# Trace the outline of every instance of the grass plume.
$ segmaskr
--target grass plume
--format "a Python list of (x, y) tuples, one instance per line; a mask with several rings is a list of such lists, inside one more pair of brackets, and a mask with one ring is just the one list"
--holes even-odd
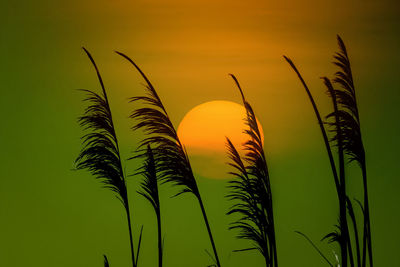
[(246, 100), (240, 85), (236, 77), (231, 74), (241, 94), (243, 103), (246, 110), (246, 123), (249, 128), (244, 131), (247, 135), (248, 139), (244, 144), (245, 156), (243, 161), (237, 150), (228, 137), (227, 144), (228, 154), (231, 161), (229, 165), (233, 167), (234, 171), (230, 172), (236, 179), (229, 182), (230, 193), (227, 195), (230, 200), (238, 201), (238, 203), (233, 205), (227, 214), (240, 214), (239, 220), (233, 223), (230, 229), (239, 229), (238, 238), (251, 240), (255, 245), (254, 249), (258, 249), (265, 259), (266, 266), (278, 267), (274, 220), (272, 200), (272, 192), (270, 184), (269, 173), (262, 142), (261, 134), (257, 122), (255, 114), (251, 106)]
[[(322, 120), (314, 100), (304, 80), (294, 64), (290, 59), (284, 56), (285, 59), (296, 73), (300, 80), (308, 95), (318, 120), (328, 154), (335, 183), (339, 202), (339, 208), (340, 212), (338, 230), (330, 233), (325, 237), (333, 241), (337, 241), (341, 248), (341, 262), (342, 266), (346, 267), (349, 262), (352, 267), (356, 262), (358, 267), (365, 267), (367, 254), (368, 254), (369, 265), (373, 267), (369, 207), (368, 200), (367, 177), (364, 146), (362, 141), (360, 123), (352, 72), (346, 48), (343, 41), (340, 36), (337, 36), (339, 51), (334, 54), (334, 65), (340, 69), (336, 72), (332, 84), (331, 80), (325, 77), (322, 78), (332, 100), (333, 106), (333, 111), (326, 117), (333, 135), (330, 143)], [(349, 162), (356, 161), (362, 170), (363, 183), (364, 203), (363, 204), (356, 200), (360, 207), (363, 213), (363, 232), (362, 245), (360, 245), (359, 236), (356, 218), (352, 202), (348, 196), (346, 191), (345, 162), (346, 156)], [(354, 232), (355, 250), (355, 258), (348, 224), (347, 217), (349, 215)], [(337, 146), (339, 167), (339, 176), (338, 174), (332, 152), (331, 146)]]
[(333, 81), (339, 87), (334, 89), (336, 95), (339, 108), (339, 114), (341, 118), (341, 130), (343, 134), (343, 148), (350, 162), (354, 161), (358, 163), (362, 173), (363, 188), (364, 202), (362, 207), (363, 209), (364, 222), (363, 229), (363, 239), (362, 266), (366, 266), (366, 257), (367, 253), (370, 266), (373, 267), (373, 260), (370, 223), (369, 203), (368, 198), (367, 173), (365, 155), (365, 151), (362, 139), (359, 113), (357, 103), (356, 94), (351, 66), (346, 47), (340, 36), (338, 34), (337, 39), (339, 48), (339, 52), (336, 52), (334, 56), (334, 63), (339, 69), (335, 74)]
[(323, 81), (328, 90), (328, 95), (331, 97), (333, 106), (333, 112), (327, 115), (327, 119), (332, 118), (333, 122), (327, 124), (333, 128), (332, 132), (335, 134), (331, 140), (332, 144), (337, 147), (338, 152), (339, 170), (339, 181), (340, 185), (339, 202), (340, 217), (339, 218), (340, 222), (339, 226), (341, 234), (341, 238), (337, 240), (341, 248), (342, 256), (342, 263), (344, 267), (347, 266), (347, 256), (349, 256), (350, 264), (352, 266), (354, 266), (354, 261), (353, 257), (351, 241), (349, 233), (349, 229), (347, 221), (347, 201), (348, 199), (346, 191), (346, 187), (344, 153), (344, 136), (342, 132), (342, 120), (339, 112), (337, 98), (336, 94), (331, 82), (327, 77), (322, 77)]
[(161, 232), (161, 217), (159, 196), (158, 183), (156, 165), (153, 154), (149, 144), (147, 150), (145, 157), (145, 161), (143, 165), (139, 170), (137, 174), (143, 175), (143, 180), (141, 184), (141, 191), (138, 192), (149, 201), (154, 209), (156, 215), (157, 221), (157, 227), (158, 233), (157, 231), (158, 241), (158, 266), (162, 267), (162, 262), (163, 262), (162, 258), (163, 254)]
[[(324, 239), (328, 238), (332, 241), (338, 242), (341, 250), (341, 260), (343, 267), (347, 267), (347, 245), (349, 240), (346, 239), (348, 235), (343, 236), (342, 233), (345, 228), (347, 229), (346, 218), (346, 214), (344, 209), (343, 211), (343, 203), (345, 206), (345, 200), (342, 196), (346, 194), (341, 185), (341, 182), (343, 182), (344, 176), (342, 172), (340, 172), (341, 176), (339, 177), (337, 170), (330, 143), (327, 132), (325, 128), (324, 123), (314, 99), (307, 85), (299, 71), (291, 59), (285, 56), (283, 57), (288, 63), (297, 75), (304, 88), (311, 103), (319, 125), (325, 146), (327, 152), (336, 189), (339, 203), (339, 212), (340, 210), (338, 231), (334, 231), (326, 235)], [(341, 177), (342, 181), (339, 180)]]
[(124, 207), (126, 212), (128, 223), (131, 251), (132, 263), (133, 267), (136, 267), (133, 244), (133, 240), (126, 182), (122, 166), (118, 142), (108, 98), (102, 78), (93, 58), (87, 50), (83, 48), (95, 69), (102, 90), (102, 94), (98, 94), (90, 90), (82, 90), (88, 96), (83, 100), (89, 104), (85, 110), (84, 115), (79, 118), (79, 123), (82, 128), (89, 132), (82, 137), (83, 142), (83, 146), (76, 160), (76, 168), (87, 170), (103, 183), (104, 187), (114, 192), (116, 197), (120, 200)]
[(152, 84), (135, 62), (123, 53), (115, 52), (132, 64), (146, 82), (147, 96), (131, 97), (130, 102), (135, 103), (139, 102), (145, 105), (145, 107), (135, 109), (129, 117), (137, 121), (132, 130), (142, 129), (147, 137), (139, 144), (139, 150), (149, 145), (151, 145), (159, 178), (161, 180), (179, 187), (178, 195), (185, 193), (192, 193), (198, 200), (213, 250), (216, 264), (221, 267), (214, 240), (203, 203), (191, 166), (188, 156), (184, 147), (180, 140), (163, 104)]

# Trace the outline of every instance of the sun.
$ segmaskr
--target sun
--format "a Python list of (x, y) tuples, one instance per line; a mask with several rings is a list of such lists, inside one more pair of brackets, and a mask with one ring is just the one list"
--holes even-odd
[[(231, 177), (227, 173), (229, 170), (226, 163), (228, 160), (226, 150), (226, 136), (230, 139), (237, 149), (241, 149), (242, 145), (249, 137), (243, 132), (248, 127), (245, 123), (246, 113), (245, 108), (241, 105), (234, 102), (221, 100), (217, 100), (204, 103), (197, 106), (190, 110), (184, 117), (178, 127), (178, 135), (181, 141), (185, 146), (190, 158), (194, 172), (206, 178), (223, 179)], [(260, 122), (258, 123), (261, 133), (263, 132)]]

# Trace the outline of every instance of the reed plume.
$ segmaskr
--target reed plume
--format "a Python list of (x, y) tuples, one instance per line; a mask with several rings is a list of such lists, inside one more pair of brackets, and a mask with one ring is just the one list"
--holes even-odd
[(233, 167), (235, 171), (229, 172), (236, 178), (230, 182), (228, 187), (232, 191), (226, 196), (230, 199), (239, 202), (232, 206), (227, 214), (236, 214), (240, 215), (239, 220), (233, 223), (230, 229), (235, 229), (239, 230), (238, 238), (252, 240), (255, 246), (249, 249), (256, 249), (263, 255), (267, 267), (277, 267), (278, 265), (272, 199), (272, 192), (270, 184), (269, 173), (263, 147), (261, 135), (257, 122), (255, 114), (251, 106), (245, 98), (240, 85), (237, 79), (234, 75), (230, 74), (237, 86), (241, 94), (243, 103), (246, 110), (246, 124), (249, 128), (244, 131), (249, 138), (243, 145), (246, 153), (243, 161), (237, 150), (228, 137), (227, 144), (228, 154), (231, 161), (229, 165)]
[(135, 130), (142, 129), (147, 136), (139, 145), (139, 150), (148, 145), (151, 145), (158, 174), (160, 179), (164, 182), (170, 183), (180, 188), (176, 196), (185, 193), (191, 193), (196, 197), (199, 203), (213, 250), (215, 258), (214, 260), (218, 267), (221, 267), (213, 237), (201, 196), (185, 148), (181, 142), (164, 106), (155, 89), (149, 80), (139, 67), (127, 56), (121, 52), (116, 52), (131, 63), (144, 79), (146, 83), (147, 95), (131, 98), (130, 102), (139, 102), (146, 105), (145, 107), (135, 109), (129, 117), (138, 121), (132, 129)]
[(158, 233), (157, 231), (158, 241), (158, 262), (159, 267), (162, 267), (162, 257), (163, 253), (161, 233), (161, 217), (159, 196), (157, 175), (156, 166), (152, 150), (148, 144), (147, 149), (145, 161), (143, 165), (136, 174), (142, 175), (144, 179), (141, 183), (142, 190), (138, 192), (149, 201), (154, 209), (156, 215), (157, 221), (157, 227)]
[(362, 173), (364, 202), (361, 206), (363, 210), (364, 221), (363, 230), (363, 241), (362, 266), (366, 266), (366, 257), (367, 253), (370, 266), (373, 267), (373, 259), (371, 238), (370, 219), (368, 196), (367, 173), (365, 155), (365, 151), (362, 139), (360, 121), (355, 89), (350, 61), (348, 55), (347, 50), (343, 41), (338, 34), (337, 39), (339, 48), (339, 52), (336, 52), (334, 56), (334, 63), (339, 69), (335, 74), (333, 82), (340, 87), (334, 90), (336, 95), (339, 108), (339, 112), (341, 119), (343, 138), (343, 148), (350, 162), (354, 161), (358, 163)]
[(322, 77), (324, 83), (328, 90), (328, 95), (331, 97), (333, 106), (333, 112), (327, 115), (327, 119), (332, 118), (333, 122), (327, 123), (332, 127), (332, 131), (335, 135), (330, 139), (334, 146), (337, 146), (338, 153), (339, 169), (339, 178), (340, 188), (339, 199), (340, 221), (339, 226), (341, 235), (339, 239), (337, 240), (340, 244), (342, 255), (342, 262), (343, 266), (347, 266), (347, 256), (349, 256), (350, 264), (352, 266), (354, 266), (354, 262), (351, 241), (349, 233), (349, 229), (347, 221), (347, 201), (348, 199), (346, 191), (346, 187), (344, 153), (344, 137), (342, 131), (342, 124), (343, 126), (342, 118), (339, 112), (337, 97), (334, 89), (331, 82), (327, 77)]
[[(336, 166), (331, 147), (327, 132), (325, 128), (324, 123), (314, 99), (307, 85), (299, 71), (291, 59), (285, 56), (283, 56), (288, 63), (297, 75), (306, 92), (309, 99), (311, 103), (319, 125), (329, 160), (339, 202), (339, 225), (337, 225), (337, 230), (334, 231), (326, 235), (323, 239), (327, 239), (331, 242), (335, 241), (339, 243), (340, 248), (341, 252), (341, 260), (343, 267), (347, 267), (347, 245), (349, 240), (346, 239), (348, 235), (343, 235), (343, 229), (348, 229), (346, 222), (346, 213), (343, 212), (343, 194), (345, 194), (341, 185), (337, 171)], [(325, 260), (327, 260), (326, 256), (324, 256), (318, 249), (318, 251)], [(302, 233), (300, 234), (305, 237), (310, 241), (308, 237)], [(344, 178), (343, 174), (340, 178)], [(327, 262), (332, 265), (329, 261)]]
[[(356, 261), (358, 267), (365, 267), (367, 254), (370, 266), (373, 266), (369, 208), (368, 200), (367, 177), (364, 146), (362, 141), (360, 123), (352, 72), (346, 48), (342, 39), (338, 35), (337, 37), (339, 48), (339, 52), (335, 53), (333, 64), (340, 68), (336, 73), (332, 83), (328, 78), (323, 77), (324, 83), (332, 100), (333, 106), (333, 111), (326, 116), (328, 125), (332, 127), (333, 136), (330, 141), (338, 149), (339, 175), (337, 173), (328, 137), (322, 120), (312, 96), (307, 86), (296, 67), (290, 59), (284, 56), (286, 60), (297, 74), (305, 89), (310, 99), (317, 117), (321, 130), (330, 161), (338, 196), (340, 213), (338, 230), (331, 233), (325, 237), (331, 240), (339, 242), (341, 248), (342, 258), (342, 266), (348, 266), (347, 255), (351, 266), (353, 267)], [(364, 203), (357, 201), (363, 213), (363, 232), (362, 247), (360, 244), (357, 222), (352, 202), (348, 196), (346, 190), (345, 167), (345, 156), (347, 156), (348, 162), (356, 161), (361, 168), (363, 179), (363, 183)], [(356, 259), (354, 259), (352, 246), (347, 218), (349, 215), (354, 233)], [(333, 86), (337, 84), (339, 88)]]
[(83, 146), (76, 160), (76, 169), (86, 169), (102, 182), (104, 187), (114, 192), (116, 197), (120, 200), (125, 209), (127, 217), (129, 232), (132, 263), (133, 267), (137, 266), (135, 259), (129, 206), (126, 182), (122, 166), (118, 142), (108, 98), (103, 82), (102, 78), (93, 58), (87, 50), (83, 48), (95, 69), (102, 90), (102, 94), (98, 94), (90, 90), (82, 90), (87, 95), (84, 101), (89, 103), (83, 115), (78, 120), (81, 127), (89, 132), (82, 137), (83, 142)]

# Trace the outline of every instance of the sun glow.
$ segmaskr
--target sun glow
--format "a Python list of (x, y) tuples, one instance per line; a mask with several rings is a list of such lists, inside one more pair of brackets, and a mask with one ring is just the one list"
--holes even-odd
[[(219, 100), (217, 101), (212, 101), (201, 104), (195, 107), (187, 113), (181, 122), (178, 128), (178, 134), (182, 142), (185, 146), (192, 161), (194, 171), (208, 178), (227, 178), (227, 170), (225, 162), (227, 162), (226, 147), (226, 136), (231, 140), (239, 151), (243, 144), (249, 137), (242, 132), (248, 127), (245, 123), (246, 113), (245, 109), (242, 105), (232, 102)], [(261, 133), (263, 133), (260, 123), (258, 123)]]

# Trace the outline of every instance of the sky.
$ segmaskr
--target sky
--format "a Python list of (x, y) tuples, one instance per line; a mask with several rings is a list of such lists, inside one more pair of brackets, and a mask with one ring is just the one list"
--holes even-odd
[[(398, 158), (400, 126), (398, 120), (400, 95), (399, 84), (400, 10), (398, 2), (393, 0), (283, 1), (140, 0), (92, 1), (22, 1), (0, 2), (0, 47), (1, 51), (0, 76), (1, 87), (0, 110), (3, 119), (0, 134), (1, 149), (0, 210), (0, 258), (4, 266), (102, 266), (102, 255), (107, 253), (111, 266), (130, 266), (128, 233), (124, 211), (119, 201), (86, 171), (74, 171), (74, 161), (80, 150), (82, 132), (77, 123), (77, 118), (84, 110), (83, 96), (77, 89), (100, 90), (94, 71), (81, 47), (85, 47), (92, 53), (102, 73), (109, 96), (124, 159), (129, 158), (143, 135), (130, 130), (133, 122), (127, 118), (133, 108), (126, 99), (144, 94), (143, 80), (114, 50), (124, 52), (138, 63), (154, 84), (176, 128), (191, 108), (208, 101), (223, 100), (240, 103), (240, 95), (228, 73), (236, 75), (264, 130), (265, 146), (270, 171), (274, 202), (278, 255), (281, 266), (319, 266), (324, 264), (318, 254), (294, 230), (308, 234), (332, 260), (338, 248), (319, 241), (336, 223), (338, 213), (334, 185), (323, 143), (313, 111), (302, 87), (282, 55), (291, 56), (308, 83), (323, 114), (329, 113), (330, 104), (320, 77), (333, 75), (332, 55), (337, 49), (336, 34), (340, 34), (347, 45), (355, 79), (369, 178), (370, 207), (375, 266), (400, 266), (398, 222), (400, 218), (398, 205), (400, 201), (398, 171)], [(191, 195), (172, 198), (177, 189), (166, 185), (161, 188), (161, 206), (165, 243), (165, 266), (206, 266), (212, 263), (205, 250), (212, 251), (197, 203)], [(249, 247), (250, 243), (235, 239), (235, 233), (227, 229), (234, 218), (225, 215), (230, 205), (225, 198), (227, 180), (196, 175), (223, 266), (263, 266), (262, 256), (254, 252), (233, 253), (232, 250)], [(156, 232), (155, 217), (149, 204), (137, 193), (140, 177), (128, 177), (128, 183), (134, 232), (136, 243), (141, 225), (144, 229), (141, 259), (142, 266), (154, 266), (156, 262)], [(350, 166), (349, 192), (360, 197), (358, 168)], [(124, 167), (131, 174), (139, 163), (125, 160)]]

